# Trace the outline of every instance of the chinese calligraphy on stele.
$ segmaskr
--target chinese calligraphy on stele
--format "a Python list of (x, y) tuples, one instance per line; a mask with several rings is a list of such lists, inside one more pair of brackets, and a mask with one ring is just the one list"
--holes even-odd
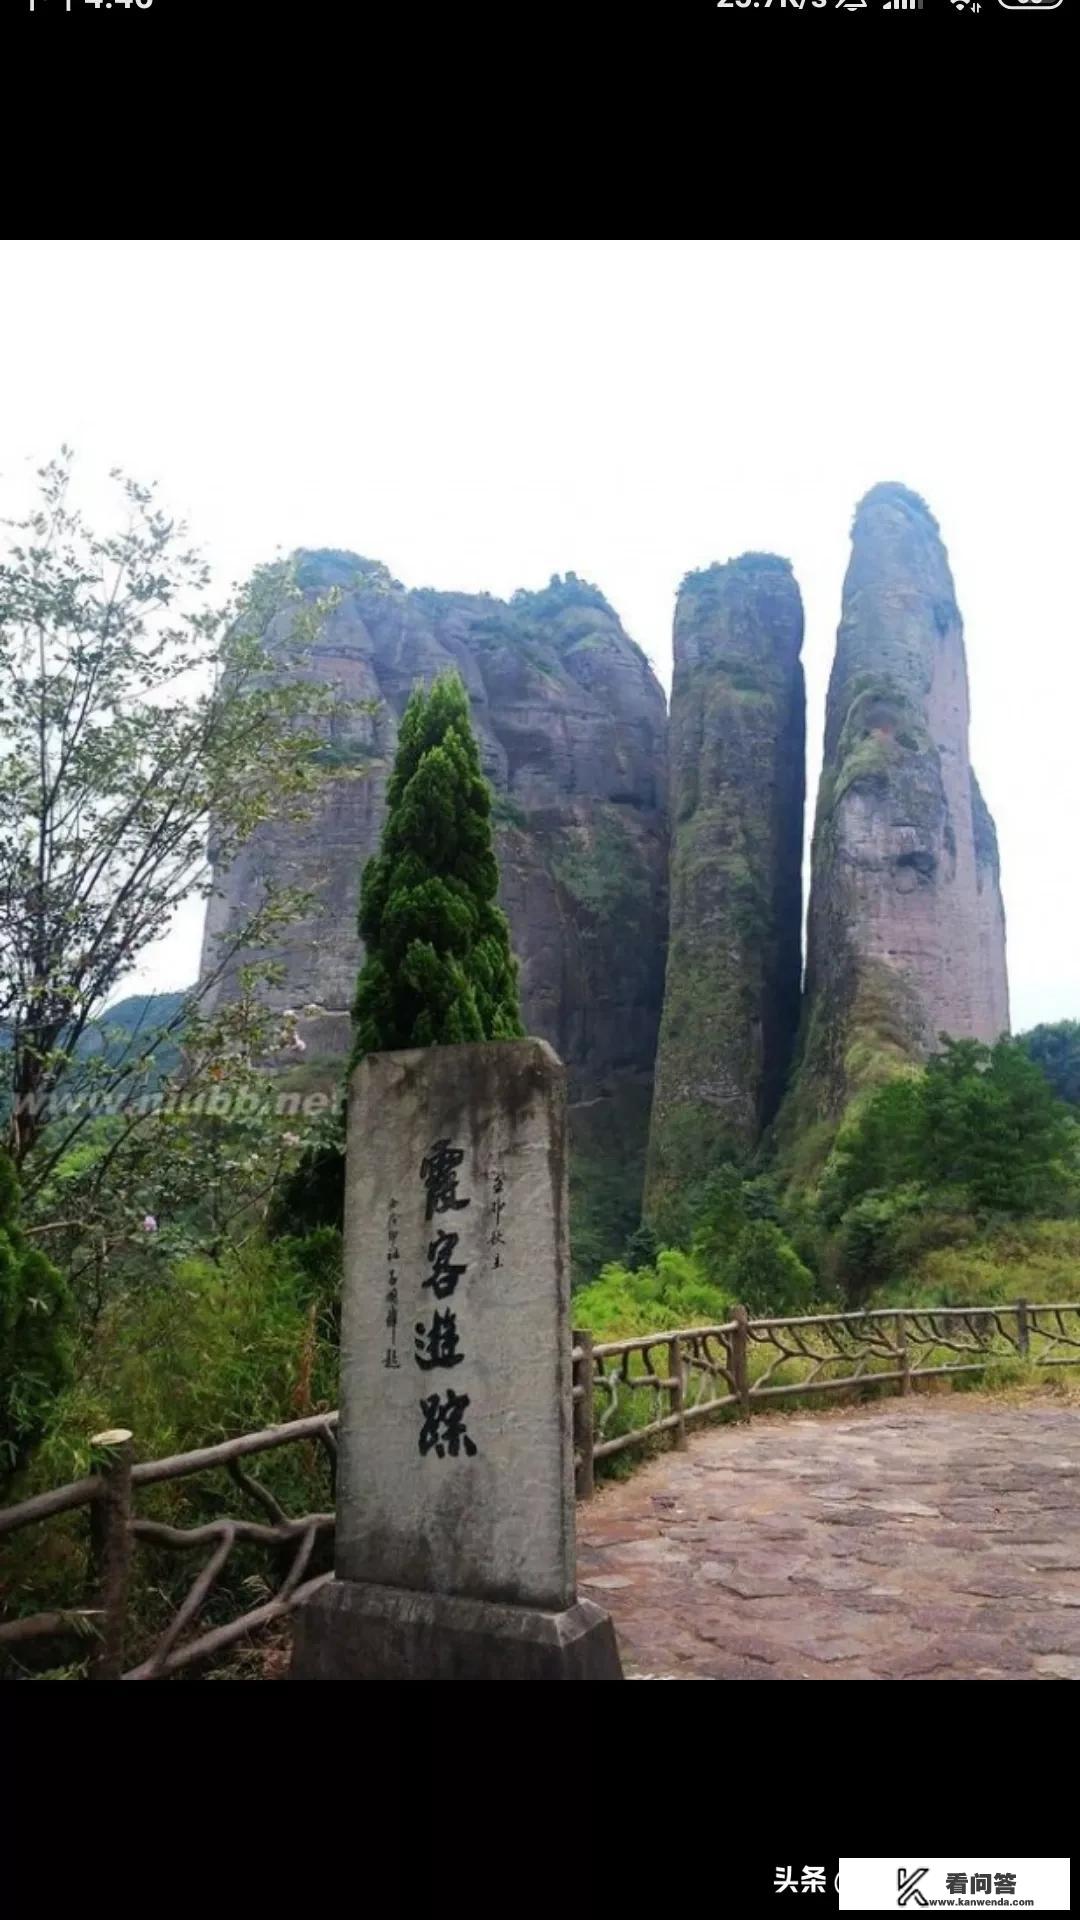
[[(423, 1373), (455, 1369), (466, 1361), (458, 1315), (458, 1288), (468, 1272), (470, 1261), (457, 1255), (463, 1233), (435, 1223), (436, 1217), (460, 1213), (472, 1205), (472, 1195), (459, 1194), (460, 1169), (465, 1152), (445, 1137), (434, 1141), (421, 1161), (419, 1176), (425, 1192), (425, 1222), (432, 1224), (433, 1237), (427, 1243), (428, 1272), (421, 1283), (420, 1294), (429, 1294), (430, 1319), (418, 1319), (414, 1325), (414, 1362)], [(453, 1459), (476, 1456), (477, 1447), (467, 1428), (466, 1418), (471, 1396), (447, 1386), (445, 1396), (439, 1389), (420, 1398), (419, 1405), (422, 1418), (418, 1438), (420, 1456)], [(501, 1217), (503, 1181), (497, 1174), (499, 1211), (492, 1236), (495, 1266), (499, 1265), (502, 1236), (495, 1243)]]

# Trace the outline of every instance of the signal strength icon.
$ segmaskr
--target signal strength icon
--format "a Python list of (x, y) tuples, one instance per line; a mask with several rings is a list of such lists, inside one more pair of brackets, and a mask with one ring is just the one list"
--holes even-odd
[(923, 0), (884, 0), (883, 10), (922, 10)]

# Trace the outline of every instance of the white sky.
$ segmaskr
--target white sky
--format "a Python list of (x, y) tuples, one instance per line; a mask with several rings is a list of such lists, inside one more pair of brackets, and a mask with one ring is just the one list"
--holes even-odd
[[(1077, 856), (1080, 694), (1077, 442), (1077, 248), (1070, 242), (43, 242), (0, 245), (0, 505), (20, 510), (34, 465), (65, 440), (77, 449), (84, 501), (94, 514), (107, 507), (109, 466), (160, 481), (164, 505), (186, 516), (225, 585), (280, 548), (337, 544), (383, 560), (406, 585), (510, 592), (571, 568), (600, 586), (669, 686), (672, 604), (683, 572), (753, 547), (790, 555), (806, 602), (811, 811), (853, 505), (874, 481), (899, 480), (923, 494), (942, 525), (965, 621), (973, 711), (972, 754), (1000, 831), (1014, 1027), (1080, 1014), (1080, 874)], [(202, 908), (192, 907), (129, 985), (185, 986), (196, 973)]]

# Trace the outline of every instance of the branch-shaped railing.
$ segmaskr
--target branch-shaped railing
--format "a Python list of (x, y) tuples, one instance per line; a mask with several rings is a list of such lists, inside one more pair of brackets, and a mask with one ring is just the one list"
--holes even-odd
[[(338, 1414), (329, 1412), (158, 1461), (132, 1463), (133, 1436), (123, 1429), (94, 1436), (99, 1465), (91, 1476), (0, 1511), (0, 1536), (80, 1506), (89, 1508), (90, 1580), (96, 1604), (84, 1608), (25, 1616), (0, 1624), (0, 1648), (58, 1635), (92, 1639), (91, 1679), (157, 1679), (210, 1659), (240, 1639), (288, 1613), (332, 1576), (326, 1573), (304, 1580), (319, 1536), (333, 1536)], [(147, 1657), (125, 1672), (132, 1551), (138, 1541), (174, 1552), (211, 1549), (183, 1601)], [(136, 1516), (133, 1497), (140, 1488), (223, 1468), (267, 1518), (266, 1524), (242, 1518), (219, 1518), (192, 1528), (174, 1527)], [(273, 1493), (238, 1464), (245, 1457), (300, 1443), (318, 1445), (329, 1464), (331, 1511), (288, 1517)], [(183, 1640), (203, 1611), (236, 1545), (253, 1544), (269, 1549), (280, 1568), (271, 1599), (233, 1620)]]
[[(96, 1470), (85, 1478), (0, 1511), (0, 1536), (75, 1509), (88, 1508), (92, 1604), (16, 1617), (0, 1623), (0, 1651), (58, 1635), (90, 1642), (90, 1678), (157, 1679), (207, 1661), (247, 1636), (291, 1611), (333, 1575), (309, 1571), (318, 1546), (333, 1540), (338, 1415), (328, 1412), (157, 1461), (134, 1462), (132, 1434), (118, 1429), (95, 1437)], [(758, 1404), (785, 1397), (895, 1385), (906, 1394), (918, 1378), (979, 1372), (1005, 1359), (1046, 1367), (1080, 1364), (1080, 1303), (1031, 1305), (1022, 1300), (1008, 1307), (912, 1308), (751, 1320), (741, 1306), (723, 1324), (677, 1329), (601, 1344), (583, 1330), (573, 1334), (573, 1429), (577, 1496), (586, 1500), (594, 1491), (596, 1462), (669, 1433), (676, 1447), (686, 1447), (691, 1422), (731, 1410), (744, 1421)], [(133, 1550), (139, 1544), (178, 1553), (205, 1550), (205, 1558), (180, 1605), (144, 1659), (125, 1667)], [(264, 1518), (220, 1517), (189, 1529), (139, 1517), (134, 1500), (142, 1488), (223, 1469)], [(239, 1464), (246, 1457), (297, 1444), (319, 1447), (329, 1468), (329, 1510), (290, 1517), (272, 1491)], [(269, 1599), (232, 1620), (198, 1632), (198, 1623), (237, 1546), (265, 1548), (277, 1573)]]
[(577, 1497), (588, 1498), (594, 1489), (595, 1461), (670, 1432), (677, 1448), (685, 1445), (689, 1421), (732, 1407), (743, 1420), (749, 1418), (755, 1404), (788, 1397), (893, 1385), (906, 1394), (918, 1378), (979, 1372), (1006, 1359), (1041, 1367), (1080, 1364), (1080, 1303), (1032, 1305), (1021, 1299), (1010, 1306), (890, 1309), (751, 1320), (740, 1306), (724, 1324), (663, 1332), (600, 1344), (584, 1332), (574, 1334), (574, 1418)]

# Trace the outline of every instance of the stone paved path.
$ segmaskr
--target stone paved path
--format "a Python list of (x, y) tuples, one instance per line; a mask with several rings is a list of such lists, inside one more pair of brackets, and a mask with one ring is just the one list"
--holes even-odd
[(773, 1417), (692, 1434), (688, 1452), (666, 1454), (640, 1467), (630, 1480), (604, 1488), (578, 1515), (580, 1591), (611, 1611), (628, 1676), (689, 1679), (852, 1678), (1080, 1678), (1080, 1407), (1042, 1398), (1011, 1403), (966, 1394), (820, 1415)]

